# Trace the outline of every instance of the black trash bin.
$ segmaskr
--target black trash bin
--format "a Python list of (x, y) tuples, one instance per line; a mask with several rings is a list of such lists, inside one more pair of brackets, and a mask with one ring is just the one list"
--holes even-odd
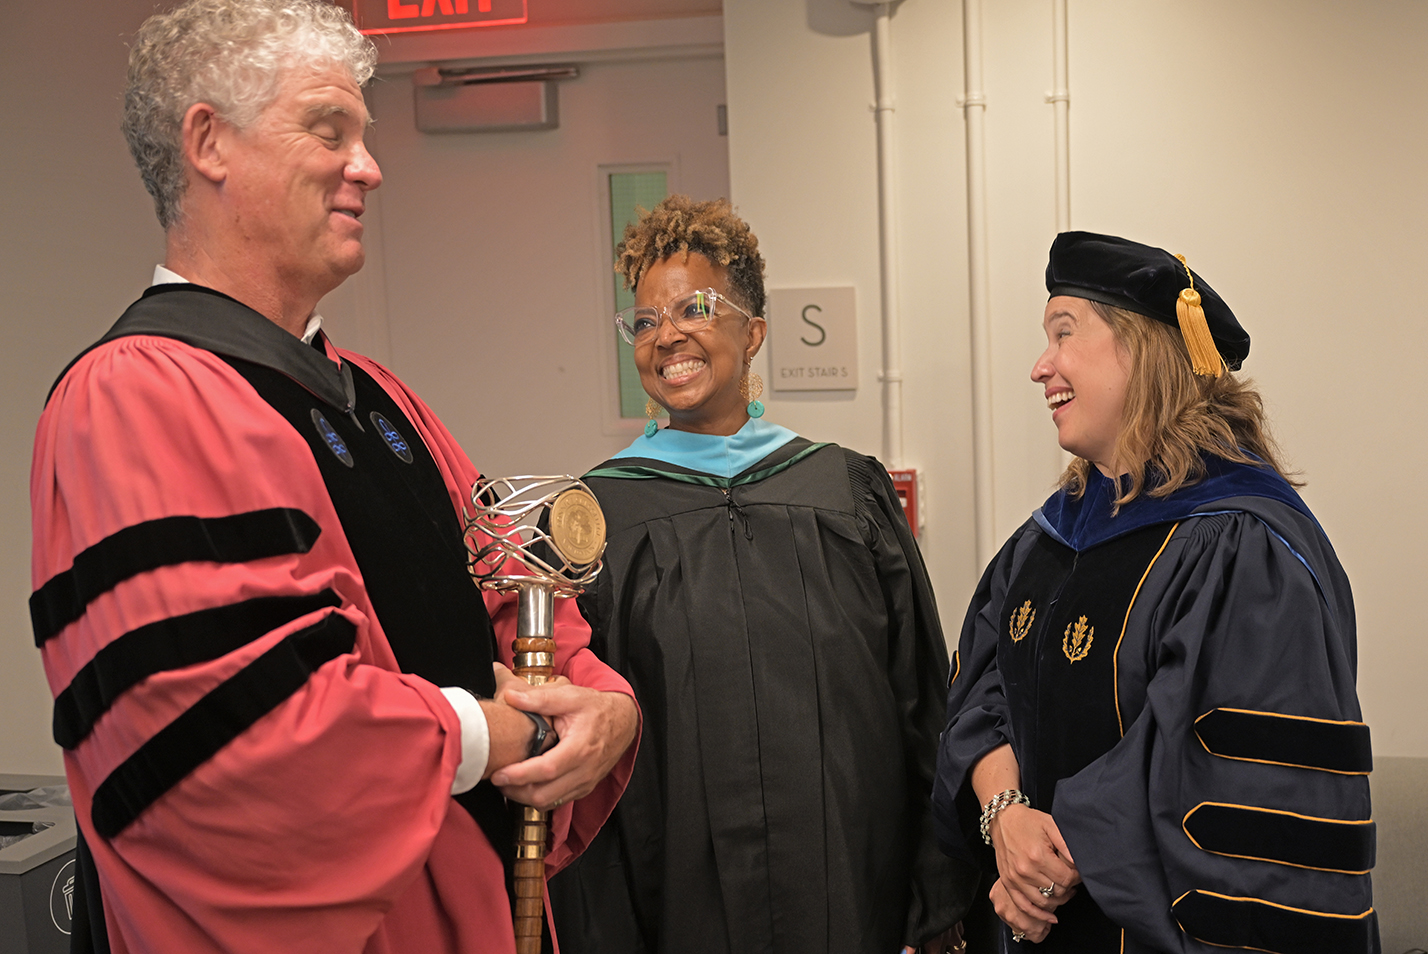
[[(76, 879), (75, 859), (76, 833), (73, 809), (67, 806), (0, 810), (0, 835), (16, 835), (34, 831), (37, 824), (43, 829), (0, 849), (0, 954), (68, 954)], [(65, 785), (63, 776), (10, 775), (0, 774), (0, 795)]]

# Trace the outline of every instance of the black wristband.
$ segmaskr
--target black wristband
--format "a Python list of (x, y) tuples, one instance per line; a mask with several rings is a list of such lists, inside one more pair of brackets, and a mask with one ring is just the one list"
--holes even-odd
[(517, 710), (529, 718), (535, 726), (535, 733), (531, 741), (526, 758), (533, 758), (542, 754), (559, 742), (558, 734), (545, 717), (538, 713), (522, 710)]

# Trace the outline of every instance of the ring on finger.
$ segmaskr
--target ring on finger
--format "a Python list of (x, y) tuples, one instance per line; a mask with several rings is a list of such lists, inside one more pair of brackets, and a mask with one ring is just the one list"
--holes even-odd
[(1056, 886), (1055, 882), (1053, 882), (1047, 887), (1043, 887), (1037, 888), (1042, 896), (1049, 899), (1054, 893)]
[(1012, 940), (1015, 942), (1020, 943), (1026, 936), (1025, 932), (1019, 931), (1014, 931), (1012, 935)]

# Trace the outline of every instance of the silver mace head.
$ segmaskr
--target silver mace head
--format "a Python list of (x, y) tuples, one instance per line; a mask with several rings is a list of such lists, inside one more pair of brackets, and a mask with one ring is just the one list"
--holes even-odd
[(537, 585), (560, 597), (572, 597), (582, 592), (600, 573), (606, 537), (605, 519), (598, 503), (583, 481), (569, 475), (551, 476), (517, 476), (478, 480), (471, 492), (472, 510), (466, 514), (465, 540), (470, 573), (482, 588), (502, 591), (521, 590)]

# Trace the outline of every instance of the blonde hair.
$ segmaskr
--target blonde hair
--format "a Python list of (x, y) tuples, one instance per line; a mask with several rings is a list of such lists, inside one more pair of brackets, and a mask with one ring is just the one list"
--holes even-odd
[[(1195, 376), (1184, 341), (1176, 328), (1121, 308), (1092, 301), (1091, 305), (1111, 329), (1118, 343), (1128, 350), (1131, 364), (1121, 425), (1114, 451), (1116, 465), (1130, 470), (1114, 503), (1115, 510), (1142, 494), (1161, 499), (1206, 477), (1203, 453), (1231, 461), (1270, 468), (1295, 487), (1304, 485), (1283, 462), (1282, 453), (1269, 430), (1262, 399), (1252, 383), (1227, 371), (1217, 378)], [(1060, 487), (1076, 497), (1084, 493), (1092, 464), (1077, 457), (1060, 478)], [(1154, 486), (1146, 490), (1148, 476)]]

